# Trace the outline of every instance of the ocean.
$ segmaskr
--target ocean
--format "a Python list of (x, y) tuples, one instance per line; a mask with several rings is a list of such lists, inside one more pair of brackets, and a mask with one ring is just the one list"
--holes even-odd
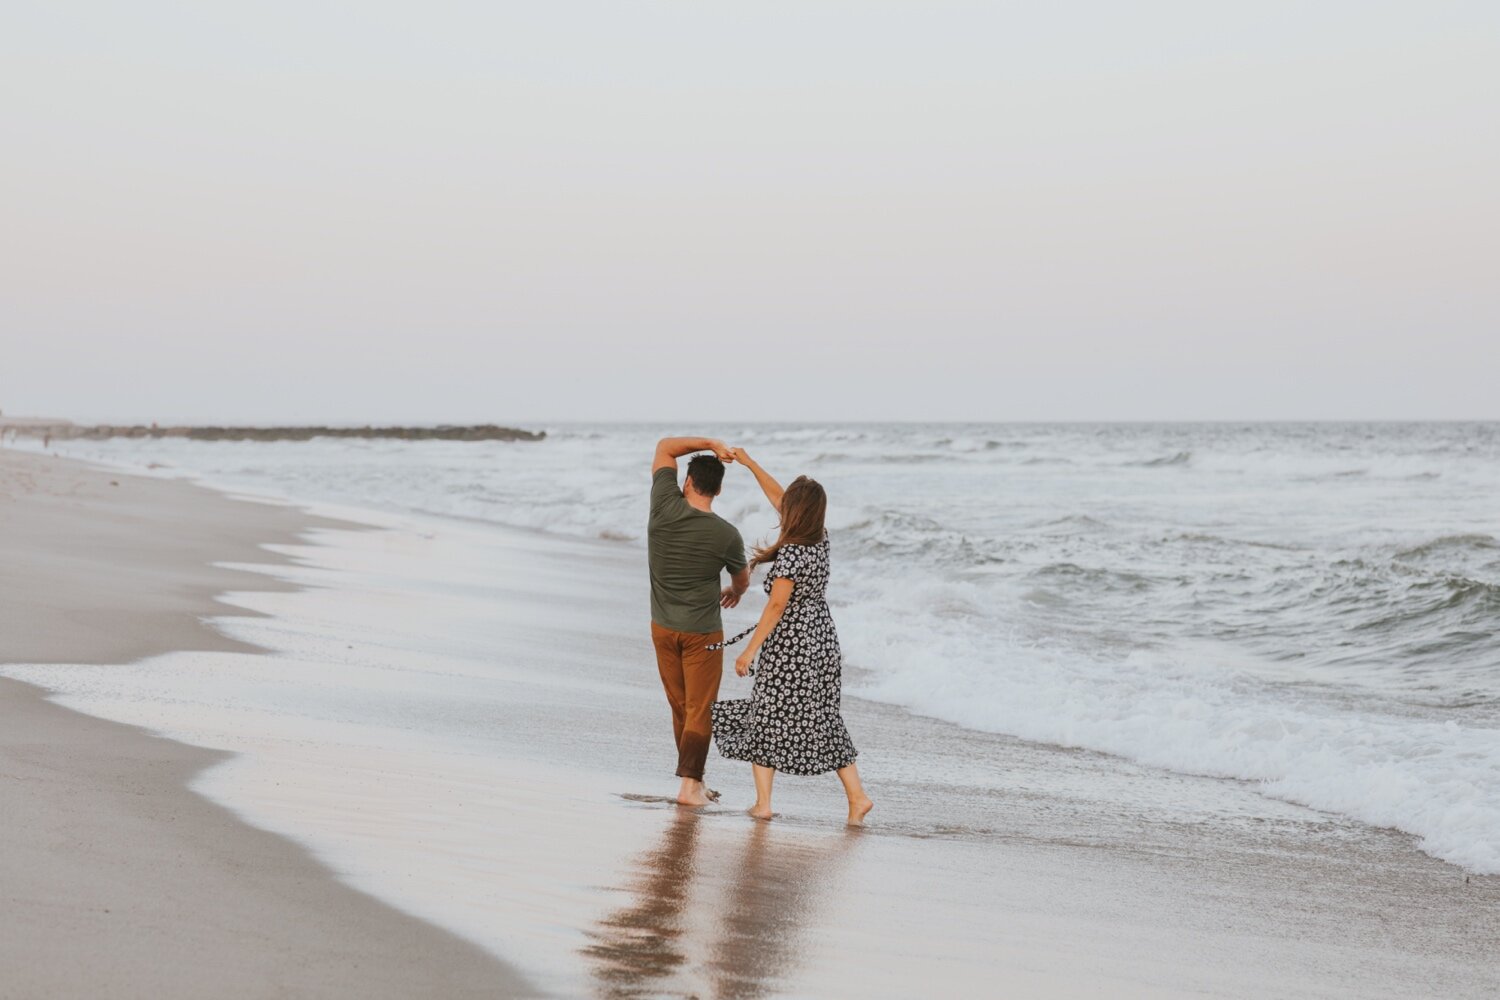
[[(834, 571), (829, 594), (846, 657), (845, 697), (952, 724), (976, 737), (970, 750), (982, 770), (986, 733), (1120, 760), (1118, 797), (1146, 771), (1197, 778), (1151, 807), (1193, 818), (1205, 807), (1182, 798), (1232, 796), (1245, 824), (1288, 815), (1287, 806), (1412, 835), (1420, 850), (1471, 873), (1500, 874), (1500, 423), (1346, 424), (553, 425), (542, 442), (418, 442), (320, 439), (309, 442), (67, 441), (56, 452), (168, 475), (190, 475), (226, 489), (481, 531), (488, 525), (563, 546), (588, 542), (577, 566), (579, 591), (594, 587), (591, 558), (644, 578), (644, 531), (652, 445), (662, 434), (706, 433), (744, 447), (782, 481), (809, 474), (828, 488)], [(731, 467), (717, 509), (753, 543), (771, 538), (776, 521), (748, 473)], [(460, 670), (453, 691), (401, 724), (451, 736), (456, 722), (443, 713), (463, 699)], [(725, 615), (728, 630), (753, 622), (758, 598)], [(360, 718), (357, 698), (335, 712), (350, 726), (386, 720)], [(454, 592), (455, 580), (412, 580), (434, 596)], [(619, 652), (653, 671), (645, 641)], [(486, 570), (471, 559), (454, 578), (472, 582)], [(362, 573), (396, 572), (369, 552)], [(266, 624), (236, 625), (264, 643)], [(549, 569), (565, 588), (568, 569)], [(636, 608), (644, 637), (647, 607)], [(605, 759), (610, 739), (595, 734)]]

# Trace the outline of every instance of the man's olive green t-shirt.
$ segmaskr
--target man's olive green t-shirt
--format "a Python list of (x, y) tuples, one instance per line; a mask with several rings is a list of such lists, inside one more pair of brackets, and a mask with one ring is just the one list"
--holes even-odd
[(721, 569), (736, 573), (747, 565), (744, 544), (737, 529), (716, 514), (691, 507), (678, 487), (675, 467), (658, 469), (653, 475), (648, 526), (648, 559), (650, 575), (652, 621), (665, 628), (688, 633), (710, 633), (723, 629), (720, 613)]

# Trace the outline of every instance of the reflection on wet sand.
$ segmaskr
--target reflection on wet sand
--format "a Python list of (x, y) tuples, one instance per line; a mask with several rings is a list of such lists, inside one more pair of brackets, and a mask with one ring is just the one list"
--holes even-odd
[(675, 810), (657, 847), (639, 857), (634, 865), (631, 890), (634, 895), (632, 904), (609, 915), (589, 934), (595, 940), (583, 953), (595, 962), (594, 974), (606, 997), (648, 996), (658, 993), (663, 980), (671, 976), (686, 960), (681, 941), (684, 931), (682, 921), (694, 881), (699, 815), (692, 810)]
[(729, 883), (720, 907), (720, 933), (712, 948), (710, 964), (715, 996), (740, 1000), (768, 995), (778, 981), (794, 968), (819, 900), (832, 889), (835, 877), (859, 832), (815, 834), (812, 838), (796, 839), (766, 823), (754, 822), (741, 866)]
[(612, 998), (655, 996), (709, 996), (738, 1000), (769, 995), (794, 967), (819, 900), (828, 892), (859, 834), (810, 833), (776, 829), (773, 824), (753, 823), (748, 828), (689, 810), (673, 810), (657, 846), (636, 858), (625, 880), (633, 897), (630, 904), (606, 916), (588, 933), (594, 942), (582, 951), (591, 960), (600, 995)]

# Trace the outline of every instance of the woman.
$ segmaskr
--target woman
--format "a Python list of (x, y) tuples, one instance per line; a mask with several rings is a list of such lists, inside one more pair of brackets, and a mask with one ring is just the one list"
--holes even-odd
[(854, 760), (857, 754), (841, 716), (841, 650), (824, 593), (829, 575), (829, 542), (825, 528), (826, 494), (818, 483), (802, 475), (784, 489), (742, 449), (735, 448), (733, 459), (750, 469), (780, 517), (780, 535), (771, 546), (755, 550), (749, 565), (771, 564), (764, 586), (770, 600), (735, 666), (738, 676), (747, 676), (758, 653), (760, 658), (750, 699), (715, 702), (713, 709), (713, 737), (723, 757), (752, 762), (757, 801), (748, 813), (757, 819), (770, 819), (772, 784), (777, 771), (804, 776), (836, 771), (848, 798), (848, 824), (860, 825), (874, 804), (864, 792)]

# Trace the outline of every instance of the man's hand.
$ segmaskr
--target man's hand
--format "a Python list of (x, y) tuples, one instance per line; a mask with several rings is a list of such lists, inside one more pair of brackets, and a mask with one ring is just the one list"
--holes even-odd
[[(728, 608), (735, 607), (740, 599), (748, 590), (750, 581), (750, 568), (746, 566), (731, 575), (730, 586), (724, 589), (721, 599), (721, 606)], [(732, 601), (726, 601), (725, 598), (732, 594)]]
[(719, 601), (722, 608), (729, 609), (735, 608), (738, 604), (742, 595), (742, 591), (737, 591), (732, 587), (726, 587), (722, 589)]
[(748, 649), (738, 657), (735, 663), (735, 670), (737, 675), (741, 677), (747, 676), (753, 664), (755, 657), (754, 652)]
[(736, 459), (736, 453), (739, 449), (732, 449), (723, 442), (716, 439), (711, 439), (708, 443), (710, 448), (718, 459), (727, 464), (732, 464)]

